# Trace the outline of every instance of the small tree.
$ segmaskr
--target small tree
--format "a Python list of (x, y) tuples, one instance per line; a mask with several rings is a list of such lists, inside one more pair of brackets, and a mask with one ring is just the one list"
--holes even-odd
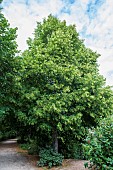
[(67, 26), (65, 21), (62, 22), (56, 18), (50, 15), (47, 19), (44, 19), (43, 23), (37, 23), (37, 27), (34, 34), (34, 39), (29, 38), (28, 43), (28, 48), (22, 55), (23, 58), (21, 58), (22, 64), (21, 74), (22, 94), (21, 98), (23, 103), (21, 107), (21, 112), (18, 112), (18, 117), (22, 120), (27, 124), (34, 126), (38, 126), (36, 131), (40, 130), (52, 132), (52, 137), (55, 150), (58, 151), (58, 138), (62, 136), (60, 136), (60, 132), (68, 131), (73, 132), (76, 137), (83, 127), (95, 125), (98, 123), (100, 117), (104, 117), (111, 113), (112, 105), (113, 102), (110, 89), (109, 87), (105, 87), (105, 82), (103, 78), (99, 73), (98, 68), (97, 59), (99, 56), (97, 53), (85, 47), (82, 40), (79, 39), (79, 36), (74, 25)]

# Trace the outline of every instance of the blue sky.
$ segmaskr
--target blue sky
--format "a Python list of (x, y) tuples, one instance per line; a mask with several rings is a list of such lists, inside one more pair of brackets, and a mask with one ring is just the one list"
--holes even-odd
[(67, 22), (67, 24), (75, 24), (78, 32), (79, 32), (80, 36), (80, 38), (84, 39), (84, 42), (86, 46), (90, 48), (94, 51), (96, 51), (101, 54), (100, 58), (98, 60), (100, 73), (106, 78), (106, 81), (108, 85), (113, 85), (113, 0), (3, 0), (2, 7), (3, 5), (3, 12), (5, 16), (9, 21), (12, 27), (18, 27), (18, 36), (17, 40), (19, 47), (22, 51), (27, 48), (26, 41), (29, 37), (33, 37), (33, 32), (36, 27), (36, 21), (42, 22), (43, 18), (47, 17), (50, 13), (58, 17), (59, 19), (68, 21)]

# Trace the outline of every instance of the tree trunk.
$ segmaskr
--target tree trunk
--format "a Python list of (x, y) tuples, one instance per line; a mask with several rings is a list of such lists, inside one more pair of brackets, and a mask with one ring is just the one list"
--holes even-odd
[(58, 153), (58, 136), (56, 128), (55, 130), (54, 128), (52, 137), (53, 139), (53, 146), (54, 150)]

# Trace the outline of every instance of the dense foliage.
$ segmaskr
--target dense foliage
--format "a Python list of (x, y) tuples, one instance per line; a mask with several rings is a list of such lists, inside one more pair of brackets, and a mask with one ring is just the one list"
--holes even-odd
[(28, 43), (28, 49), (24, 52), (20, 58), (21, 68), (19, 71), (22, 76), (17, 78), (19, 80), (18, 84), (20, 85), (21, 93), (20, 97), (18, 102), (20, 107), (17, 113), (17, 119), (25, 126), (29, 129), (35, 129), (36, 134), (47, 134), (47, 140), (51, 144), (53, 140), (54, 149), (58, 150), (58, 139), (64, 141), (65, 139), (62, 134), (72, 133), (74, 138), (80, 138), (85, 135), (85, 127), (95, 126), (99, 121), (99, 117), (104, 117), (111, 113), (113, 100), (112, 99), (111, 92), (109, 87), (105, 87), (105, 83), (103, 77), (99, 74), (97, 62), (98, 54), (85, 47), (83, 43), (79, 38), (79, 36), (74, 25), (67, 26), (65, 21), (62, 22), (56, 18), (50, 15), (47, 19), (44, 19), (43, 23), (38, 23), (34, 35), (34, 39), (29, 38)]
[[(15, 69), (15, 55), (17, 51), (16, 36), (16, 29), (10, 28), (10, 26), (8, 22), (0, 10), (0, 123), (1, 131), (6, 129), (10, 129), (10, 131), (11, 131), (15, 121), (14, 116), (15, 108), (14, 110), (15, 104), (14, 89), (15, 89), (14, 85)], [(9, 128), (10, 126), (11, 128), (11, 129)], [(1, 4), (1, 0), (0, 2)]]
[(48, 166), (50, 168), (53, 166), (57, 166), (62, 165), (63, 159), (64, 157), (60, 154), (56, 152), (51, 148), (48, 148), (40, 150), (39, 154), (40, 158), (40, 159), (37, 164), (39, 165), (37, 166), (43, 166), (41, 167), (45, 166)]
[(112, 170), (113, 168), (113, 117), (108, 117), (110, 118), (103, 119), (97, 128), (90, 131), (88, 136), (87, 137), (86, 141), (87, 141), (86, 145), (84, 145), (85, 153), (88, 160), (90, 160), (90, 164), (88, 164), (87, 162), (86, 167), (89, 167), (89, 169), (93, 167), (98, 170)]

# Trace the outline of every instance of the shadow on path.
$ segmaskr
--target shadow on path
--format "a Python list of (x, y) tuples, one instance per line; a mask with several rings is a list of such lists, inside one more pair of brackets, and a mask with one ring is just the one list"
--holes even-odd
[(0, 142), (0, 150), (3, 149), (8, 148), (6, 147), (10, 148), (8, 147), (12, 148), (17, 147), (17, 139), (11, 139), (7, 140)]

